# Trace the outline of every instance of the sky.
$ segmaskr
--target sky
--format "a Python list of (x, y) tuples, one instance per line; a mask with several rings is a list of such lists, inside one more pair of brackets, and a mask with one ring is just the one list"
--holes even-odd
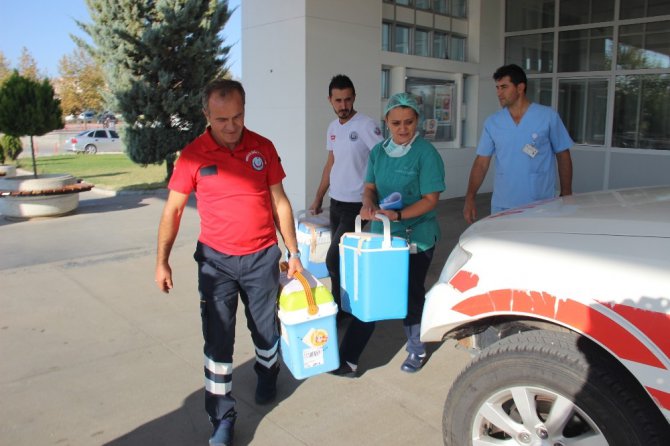
[[(85, 0), (0, 0), (0, 49), (12, 69), (17, 67), (23, 47), (26, 47), (35, 60), (39, 70), (50, 78), (57, 77), (59, 61), (63, 56), (72, 54), (76, 47), (70, 36), (72, 34), (87, 40), (88, 36), (76, 25), (75, 20), (91, 24)], [(228, 21), (223, 33), (224, 43), (232, 46), (228, 59), (228, 66), (234, 77), (241, 80), (241, 13), (239, 6)], [(240, 0), (229, 0), (229, 9), (240, 5)]]

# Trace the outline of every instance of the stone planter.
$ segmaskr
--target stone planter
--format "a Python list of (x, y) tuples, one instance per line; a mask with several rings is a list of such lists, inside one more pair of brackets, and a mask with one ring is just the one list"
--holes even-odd
[(0, 165), (0, 178), (4, 178), (17, 176), (16, 175), (16, 167), (13, 165), (6, 165), (2, 164), (4, 165)]
[(93, 188), (91, 184), (78, 182), (76, 178), (68, 174), (47, 174), (35, 178), (31, 175), (23, 175), (0, 178), (0, 213), (6, 217), (23, 218), (46, 217), (63, 215), (73, 211), (77, 208), (79, 201), (78, 193)]

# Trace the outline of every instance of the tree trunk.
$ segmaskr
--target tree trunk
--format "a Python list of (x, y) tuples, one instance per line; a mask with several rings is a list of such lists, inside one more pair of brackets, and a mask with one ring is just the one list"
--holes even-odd
[(174, 157), (172, 157), (168, 156), (165, 161), (166, 165), (166, 181), (168, 184), (170, 180), (173, 173), (174, 167)]
[(38, 177), (37, 173), (36, 164), (36, 160), (34, 146), (33, 135), (30, 135), (30, 142), (32, 158), (32, 162), (33, 168), (34, 178)]

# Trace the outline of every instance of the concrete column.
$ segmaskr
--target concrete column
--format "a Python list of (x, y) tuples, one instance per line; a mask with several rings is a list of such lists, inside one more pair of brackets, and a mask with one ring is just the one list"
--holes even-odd
[(395, 66), (390, 69), (390, 77), (389, 81), (390, 87), (390, 93), (391, 95), (405, 91), (406, 71), (406, 67), (402, 66)]

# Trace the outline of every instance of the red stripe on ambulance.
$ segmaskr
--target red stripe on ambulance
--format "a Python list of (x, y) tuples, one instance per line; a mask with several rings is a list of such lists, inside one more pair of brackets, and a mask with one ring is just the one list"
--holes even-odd
[(600, 312), (582, 303), (569, 299), (558, 299), (553, 295), (542, 292), (502, 289), (470, 297), (454, 306), (453, 310), (472, 317), (480, 317), (488, 313), (497, 312), (504, 312), (525, 313), (561, 322), (567, 326), (572, 327), (592, 337), (605, 346), (620, 358), (664, 369), (666, 368), (659, 360), (642, 342), (629, 332)]
[(660, 390), (646, 386), (645, 387), (651, 396), (654, 398), (659, 405), (667, 409), (670, 409), (670, 393), (664, 392)]
[(450, 284), (459, 291), (463, 293), (477, 286), (480, 277), (476, 274), (461, 270), (457, 273), (454, 276), (450, 281)]
[(670, 314), (652, 311), (624, 305), (608, 303), (602, 303), (607, 306), (633, 324), (640, 330), (670, 358), (670, 336), (667, 335), (670, 333)]

